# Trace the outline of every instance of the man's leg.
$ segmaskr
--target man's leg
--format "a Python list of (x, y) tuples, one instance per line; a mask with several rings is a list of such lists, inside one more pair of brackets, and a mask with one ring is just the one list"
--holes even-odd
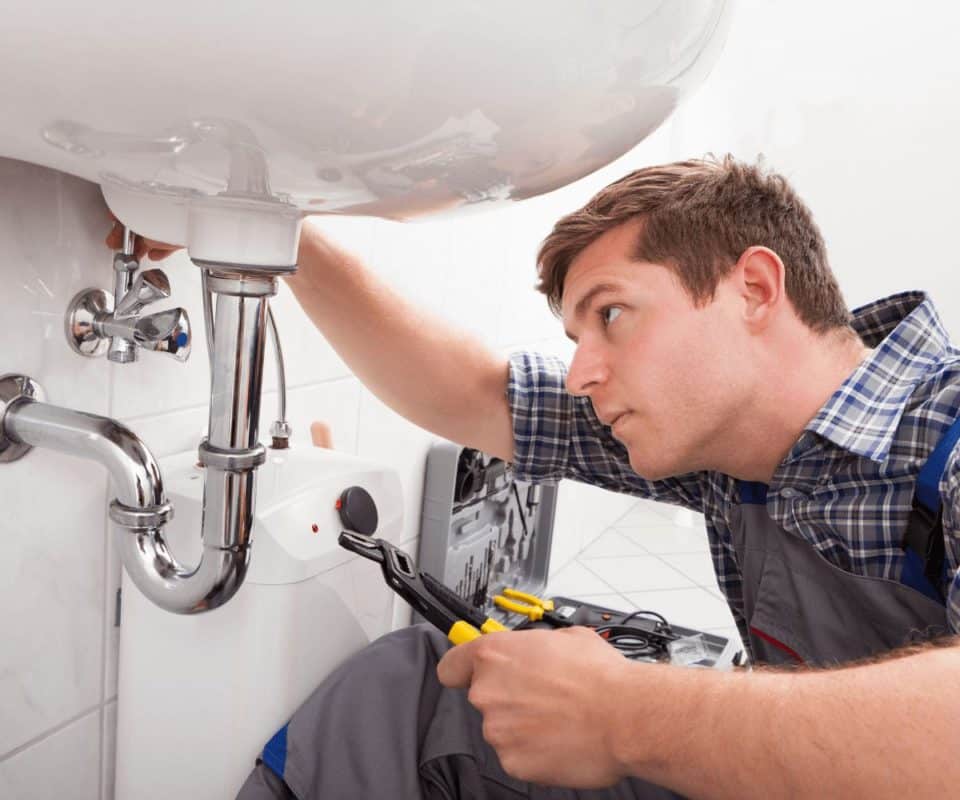
[(294, 715), (287, 728), (283, 781), (274, 781), (260, 764), (243, 787), (237, 800), (263, 800), (290, 797), (281, 791), (290, 791), (297, 800), (357, 800), (361, 798), (409, 800), (633, 800), (676, 797), (673, 793), (638, 781), (627, 781), (603, 791), (572, 791), (530, 785), (504, 774), (493, 749), (483, 740), (481, 715), (466, 701), (466, 691), (444, 688), (436, 678), (436, 664), (450, 645), (438, 631), (425, 626), (413, 626), (380, 638), (335, 670)]

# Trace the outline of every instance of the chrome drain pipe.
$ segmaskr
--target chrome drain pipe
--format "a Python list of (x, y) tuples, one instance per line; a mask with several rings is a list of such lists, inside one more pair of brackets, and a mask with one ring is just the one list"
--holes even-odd
[(275, 276), (225, 272), (229, 265), (200, 265), (209, 272), (207, 283), (215, 298), (215, 328), (208, 435), (199, 448), (199, 461), (205, 468), (202, 523), (202, 559), (194, 571), (186, 573), (169, 554), (159, 530), (139, 530), (126, 523), (120, 509), (111, 508), (111, 516), (118, 524), (115, 540), (128, 574), (141, 591), (162, 608), (184, 614), (214, 609), (228, 601), (242, 585), (249, 563), (255, 499), (255, 470), (265, 459), (265, 449), (257, 442), (268, 302), (278, 289)]
[(174, 513), (165, 498), (159, 466), (146, 446), (132, 431), (111, 419), (42, 403), (43, 391), (26, 376), (0, 376), (0, 462), (17, 460), (33, 446), (49, 448), (104, 463), (113, 478), (118, 495), (110, 506), (110, 517), (116, 524), (115, 540), (124, 566), (136, 586), (154, 603), (171, 612), (188, 614), (211, 610), (227, 602), (242, 585), (249, 563), (254, 510), (256, 469), (265, 459), (265, 450), (258, 442), (258, 424), (269, 297), (277, 292), (276, 274), (288, 271), (205, 263), (210, 289), (216, 297), (216, 329), (212, 367), (208, 437), (199, 446), (199, 461), (205, 468), (201, 562), (192, 569), (179, 563), (169, 550), (164, 535), (164, 526)]

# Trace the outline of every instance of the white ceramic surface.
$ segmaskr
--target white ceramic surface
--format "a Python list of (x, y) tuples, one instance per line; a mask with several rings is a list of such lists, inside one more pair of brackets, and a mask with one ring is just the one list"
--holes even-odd
[(0, 797), (11, 800), (49, 800), (53, 798), (68, 798), (72, 800), (100, 800), (100, 736), (101, 710), (97, 709), (72, 722), (37, 744), (18, 753), (0, 763)]
[(692, 580), (654, 556), (650, 555), (631, 556), (614, 559), (606, 558), (585, 560), (581, 562), (619, 593), (628, 592), (686, 588), (694, 585)]
[(0, 46), (0, 74), (18, 77), (0, 84), (0, 154), (53, 167), (101, 183), (112, 209), (136, 230), (162, 239), (188, 243), (194, 258), (275, 258), (265, 263), (292, 263), (300, 211), (364, 214), (401, 218), (540, 194), (567, 184), (623, 154), (663, 122), (681, 98), (708, 71), (721, 47), (728, 17), (726, 0), (612, 0), (608, 3), (490, 0), (484, 3), (435, 1), (399, 6), (364, 0), (346, 4), (289, 0), (269, 7), (245, 0), (226, 8), (205, 0), (175, 0), (159, 5), (107, 2), (90, 5), (38, 0), (4, 9)]
[[(106, 473), (83, 461), (51, 452), (34, 451), (18, 462), (3, 465), (0, 475), (0, 714), (0, 757), (101, 702), (106, 491)], [(109, 379), (102, 365), (70, 355), (63, 334), (63, 312), (72, 295), (94, 280), (98, 270), (92, 256), (107, 229), (102, 200), (94, 185), (32, 165), (0, 159), (0, 294), (5, 335), (0, 354), (0, 373), (22, 372), (40, 381), (50, 402), (100, 414), (109, 413)]]

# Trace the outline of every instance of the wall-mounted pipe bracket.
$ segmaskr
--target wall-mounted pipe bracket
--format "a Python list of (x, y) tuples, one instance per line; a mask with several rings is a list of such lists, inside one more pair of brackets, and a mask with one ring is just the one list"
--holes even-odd
[(46, 397), (44, 390), (38, 383), (28, 376), (16, 374), (5, 374), (0, 377), (0, 463), (7, 463), (15, 461), (21, 458), (31, 450), (32, 446), (22, 442), (7, 433), (3, 424), (6, 412), (20, 400), (45, 401)]

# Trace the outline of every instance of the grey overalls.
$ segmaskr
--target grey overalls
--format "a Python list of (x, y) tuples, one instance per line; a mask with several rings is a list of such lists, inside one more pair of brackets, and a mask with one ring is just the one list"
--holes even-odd
[[(758, 664), (830, 665), (876, 655), (909, 643), (944, 634), (948, 631), (944, 601), (938, 597), (940, 581), (935, 587), (914, 569), (905, 569), (902, 582), (848, 573), (824, 559), (809, 542), (781, 528), (768, 515), (765, 503), (766, 487), (761, 484), (740, 484), (741, 504), (734, 509), (733, 543), (742, 572), (743, 603), (753, 658)], [(935, 549), (944, 545), (938, 510), (929, 516), (915, 506), (910, 523), (913, 532), (924, 531), (924, 556), (928, 538)], [(943, 568), (943, 554), (924, 559), (912, 547), (906, 551), (911, 564), (933, 561), (929, 568), (940, 573)]]
[[(600, 791), (576, 791), (529, 785), (504, 774), (492, 749), (482, 740), (480, 715), (469, 705), (463, 691), (442, 688), (435, 677), (435, 665), (449, 645), (440, 632), (417, 625), (381, 638), (331, 674), (264, 749), (261, 761), (244, 786), (237, 800), (284, 798), (336, 800), (421, 800), (541, 800), (630, 800), (678, 797), (669, 791), (632, 778)], [(849, 574), (823, 559), (811, 544), (777, 525), (766, 512), (766, 485), (742, 483), (731, 529), (742, 576), (744, 610), (755, 663), (829, 665), (869, 656), (948, 632), (944, 602), (940, 592), (945, 572), (938, 484), (947, 459), (960, 435), (960, 420), (944, 436), (918, 477), (913, 510), (905, 537), (906, 560), (901, 582)]]

